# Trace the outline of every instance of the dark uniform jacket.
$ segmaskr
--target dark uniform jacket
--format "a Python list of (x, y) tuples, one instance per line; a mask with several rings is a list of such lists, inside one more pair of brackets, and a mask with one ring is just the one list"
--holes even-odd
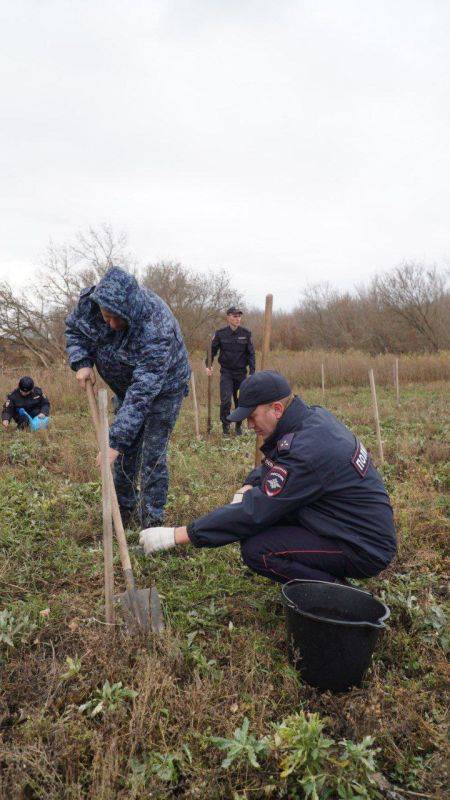
[(358, 557), (358, 553), (382, 568), (390, 562), (396, 550), (396, 540), (392, 508), (381, 478), (371, 461), (370, 455), (354, 434), (325, 409), (319, 406), (309, 406), (296, 396), (281, 418), (273, 435), (263, 446), (264, 460), (261, 466), (251, 472), (244, 483), (254, 486), (245, 493), (241, 503), (227, 505), (194, 521), (187, 529), (193, 545), (214, 547), (254, 535), (276, 525), (299, 525), (299, 542), (302, 527), (316, 534), (340, 540), (340, 544)]
[(211, 343), (211, 364), (219, 351), (220, 351), (218, 360), (222, 370), (225, 370), (236, 373), (245, 373), (248, 366), (250, 374), (255, 373), (255, 353), (250, 329), (239, 326), (234, 332), (229, 325), (216, 331)]
[(2, 410), (2, 420), (9, 420), (13, 419), (18, 423), (22, 423), (24, 418), (19, 415), (19, 409), (22, 408), (33, 418), (42, 413), (48, 417), (50, 410), (50, 401), (45, 397), (41, 388), (35, 386), (30, 395), (23, 396), (18, 388), (8, 395)]
[[(132, 275), (117, 267), (111, 267), (97, 285), (84, 290), (76, 307), (67, 319), (66, 337), (68, 356), (72, 370), (96, 366), (98, 372), (119, 398), (120, 406), (110, 430), (110, 446), (120, 452), (130, 447), (140, 433), (155, 397), (187, 392), (190, 373), (187, 353), (178, 322), (162, 299), (149, 289), (141, 288)], [(102, 318), (100, 306), (126, 320), (128, 327), (122, 331), (114, 331)]]

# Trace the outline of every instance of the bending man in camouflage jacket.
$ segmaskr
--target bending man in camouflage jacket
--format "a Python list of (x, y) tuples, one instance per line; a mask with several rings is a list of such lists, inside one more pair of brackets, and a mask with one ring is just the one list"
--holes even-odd
[[(178, 323), (165, 303), (152, 290), (141, 288), (134, 277), (118, 267), (111, 267), (96, 286), (84, 290), (76, 307), (67, 319), (67, 351), (71, 367), (76, 373), (80, 385), (85, 388), (87, 380), (95, 381), (94, 364), (101, 376), (116, 394), (117, 400), (116, 418), (110, 429), (110, 462), (114, 464), (114, 480), (123, 518), (127, 522), (135, 507), (139, 507), (141, 521), (145, 526), (159, 524), (163, 520), (168, 486), (168, 472), (166, 458), (168, 440), (178, 416), (183, 398), (188, 393), (189, 367), (187, 353)], [(140, 463), (140, 499), (136, 482)]]

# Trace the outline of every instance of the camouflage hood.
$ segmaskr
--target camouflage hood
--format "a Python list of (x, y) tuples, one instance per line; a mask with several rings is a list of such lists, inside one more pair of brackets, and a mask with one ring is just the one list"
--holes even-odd
[(126, 320), (131, 329), (141, 318), (144, 302), (144, 295), (135, 277), (121, 268), (113, 266), (106, 273), (96, 286), (89, 298), (101, 307)]

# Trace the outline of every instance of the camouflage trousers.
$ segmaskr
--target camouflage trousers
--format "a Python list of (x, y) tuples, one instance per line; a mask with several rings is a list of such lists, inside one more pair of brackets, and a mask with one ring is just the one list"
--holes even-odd
[(184, 389), (180, 392), (158, 396), (155, 400), (138, 437), (124, 453), (116, 459), (114, 466), (114, 480), (119, 504), (122, 510), (130, 511), (137, 510), (143, 528), (160, 525), (164, 522), (164, 508), (167, 498), (169, 476), (167, 462), (167, 453), (168, 441), (177, 419), (185, 393)]

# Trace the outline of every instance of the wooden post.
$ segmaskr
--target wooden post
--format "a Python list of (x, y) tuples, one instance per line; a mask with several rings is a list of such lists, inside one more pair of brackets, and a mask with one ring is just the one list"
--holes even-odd
[[(212, 428), (211, 417), (211, 410), (212, 388), (212, 375), (208, 373), (207, 380), (207, 435), (210, 436)], [(211, 341), (209, 341), (207, 348), (207, 366), (210, 371), (212, 364), (211, 351)]]
[(199, 417), (197, 400), (196, 391), (195, 376), (193, 370), (191, 373), (191, 384), (193, 404), (194, 414), (194, 418), (195, 432), (197, 440), (201, 439), (200, 431), (199, 426)]
[(105, 617), (107, 623), (113, 625), (115, 620), (114, 607), (114, 584), (113, 561), (113, 549), (112, 545), (113, 539), (111, 490), (111, 476), (109, 460), (109, 430), (107, 410), (108, 406), (107, 393), (106, 389), (100, 389), (98, 394), (100, 425), (100, 441), (103, 511), (103, 539), (104, 561), (105, 605)]
[(321, 373), (322, 391), (322, 395), (324, 398), (325, 394), (325, 378), (324, 365), (322, 361), (321, 368)]
[(395, 359), (394, 372), (394, 376), (396, 392), (396, 398), (397, 406), (401, 405), (400, 404), (399, 380), (399, 359), (397, 358)]
[(267, 359), (270, 348), (270, 342), (272, 322), (273, 296), (271, 293), (266, 296), (265, 308), (263, 336), (260, 371), (266, 369), (267, 363)]
[(384, 464), (384, 459), (380, 425), (378, 408), (376, 392), (375, 382), (373, 369), (369, 369), (369, 375), (372, 398), (373, 409), (375, 422), (376, 432), (378, 444), (380, 462)]
[[(263, 337), (261, 357), (261, 364), (260, 369), (263, 370), (266, 368), (270, 346), (270, 341), (272, 321), (273, 297), (272, 293), (266, 296), (265, 307)], [(261, 463), (261, 453), (260, 448), (262, 444), (262, 437), (258, 436), (256, 441), (255, 450), (255, 467)]]

